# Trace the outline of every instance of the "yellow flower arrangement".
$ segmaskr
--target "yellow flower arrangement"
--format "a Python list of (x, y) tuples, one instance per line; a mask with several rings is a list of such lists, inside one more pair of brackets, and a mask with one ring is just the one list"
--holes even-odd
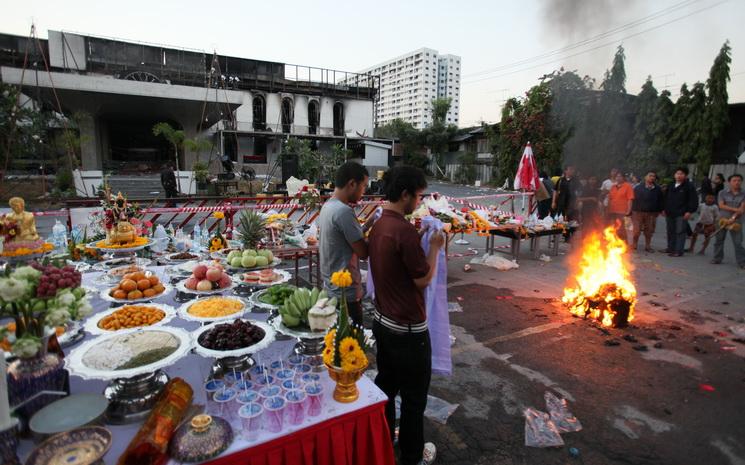
[(365, 368), (368, 363), (367, 359), (363, 352), (357, 351), (351, 354), (345, 358), (342, 359), (342, 363), (341, 367), (343, 371), (349, 372), (354, 371)]
[(360, 347), (357, 341), (351, 337), (345, 337), (339, 344), (339, 348), (341, 355), (342, 359), (349, 356), (349, 355), (358, 350), (360, 350)]
[(348, 270), (344, 269), (345, 270), (338, 271), (333, 273), (330, 280), (332, 284), (340, 288), (344, 288), (348, 287), (352, 285), (352, 279), (351, 274)]
[(136, 247), (146, 245), (150, 240), (146, 237), (136, 237), (134, 241), (129, 243), (109, 245), (106, 242), (106, 240), (102, 240), (96, 243), (96, 246), (101, 249), (118, 249)]
[(0, 256), (9, 257), (19, 257), (27, 255), (38, 254), (49, 252), (54, 249), (54, 245), (50, 243), (45, 242), (42, 246), (36, 249), (32, 249), (24, 247), (21, 247), (11, 251), (3, 251)]
[(220, 211), (214, 211), (212, 215), (213, 218), (220, 220), (224, 219), (225, 215), (224, 212)]
[(324, 350), (323, 353), (323, 360), (326, 365), (334, 366), (334, 359), (335, 353), (333, 349), (333, 345), (327, 345)]
[(209, 249), (212, 253), (213, 252), (221, 250), (225, 247), (224, 241), (219, 237), (213, 237), (210, 242), (210, 246)]

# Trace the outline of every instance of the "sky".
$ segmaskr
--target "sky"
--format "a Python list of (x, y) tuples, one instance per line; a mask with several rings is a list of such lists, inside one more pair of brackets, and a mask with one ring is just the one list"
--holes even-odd
[(543, 75), (561, 67), (597, 78), (598, 85), (611, 62), (617, 45), (622, 44), (626, 52), (627, 92), (638, 93), (647, 76), (651, 76), (658, 90), (668, 88), (676, 99), (681, 84), (707, 80), (712, 61), (727, 38), (732, 47), (730, 102), (745, 102), (745, 0), (468, 0), (464, 1), (420, 0), (337, 1), (229, 2), (129, 0), (125, 2), (75, 0), (66, 2), (29, 0), (4, 4), (0, 18), (0, 32), (27, 35), (33, 22), (40, 37), (47, 38), (47, 30), (60, 30), (203, 50), (228, 55), (351, 71), (357, 71), (418, 48), (427, 47), (462, 57), (461, 127), (499, 120), (502, 105), (507, 98), (523, 95)]

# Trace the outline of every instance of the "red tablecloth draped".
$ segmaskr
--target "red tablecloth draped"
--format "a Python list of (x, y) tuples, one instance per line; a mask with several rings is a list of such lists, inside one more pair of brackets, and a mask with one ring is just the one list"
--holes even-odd
[(394, 455), (384, 411), (385, 401), (359, 410), (337, 417), (277, 439), (207, 462), (207, 465), (395, 465)]

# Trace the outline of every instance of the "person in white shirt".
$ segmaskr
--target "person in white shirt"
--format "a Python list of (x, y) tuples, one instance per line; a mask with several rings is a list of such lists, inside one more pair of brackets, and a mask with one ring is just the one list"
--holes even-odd
[(615, 167), (610, 170), (610, 175), (608, 179), (604, 180), (601, 186), (601, 195), (603, 198), (603, 204), (606, 208), (608, 204), (608, 200), (607, 196), (615, 182), (616, 175), (621, 171)]

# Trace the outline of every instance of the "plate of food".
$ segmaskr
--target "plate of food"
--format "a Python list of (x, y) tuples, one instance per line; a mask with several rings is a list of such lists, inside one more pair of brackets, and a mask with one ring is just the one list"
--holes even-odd
[(65, 359), (65, 366), (72, 373), (87, 379), (98, 379), (109, 380), (119, 378), (128, 378), (157, 370), (171, 365), (190, 351), (192, 347), (191, 335), (183, 329), (164, 326), (120, 330), (107, 335), (102, 335), (87, 341), (71, 351)]
[(51, 436), (35, 448), (26, 460), (25, 465), (52, 465), (67, 464), (74, 465), (100, 463), (110, 448), (113, 441), (113, 433), (102, 426), (85, 426)]
[(254, 293), (249, 298), (251, 303), (256, 307), (268, 310), (276, 310), (284, 303), (285, 299), (291, 296), (297, 288), (293, 285), (287, 283), (272, 286)]
[(203, 255), (185, 251), (183, 252), (173, 253), (165, 255), (164, 259), (171, 263), (182, 263), (190, 261), (197, 261), (201, 259)]
[(268, 267), (274, 267), (281, 263), (281, 259), (275, 258), (271, 250), (265, 249), (248, 249), (244, 250), (231, 250), (227, 255), (217, 251), (213, 254), (222, 254), (218, 257), (214, 257), (225, 261), (229, 269), (244, 270), (256, 270)]
[(179, 316), (183, 319), (193, 321), (197, 321), (201, 323), (234, 319), (242, 315), (250, 306), (243, 299), (236, 297), (208, 296), (195, 299), (184, 304), (178, 310)]
[(113, 253), (129, 253), (138, 251), (150, 246), (155, 242), (151, 239), (146, 237), (136, 237), (135, 241), (121, 244), (109, 244), (106, 239), (96, 242), (91, 242), (85, 246), (92, 249), (96, 249)]
[(244, 273), (240, 276), (241, 283), (247, 285), (255, 287), (264, 287), (287, 283), (291, 278), (290, 273), (284, 270), (277, 270), (268, 268), (262, 270), (252, 271)]
[(181, 281), (176, 285), (177, 290), (186, 293), (200, 295), (207, 295), (220, 293), (228, 291), (233, 288), (235, 284), (230, 276), (224, 270), (222, 266), (218, 263), (200, 264), (195, 266), (191, 274), (188, 278)]
[(104, 300), (117, 303), (133, 303), (150, 301), (161, 297), (168, 293), (171, 289), (170, 285), (161, 281), (159, 277), (150, 271), (125, 274), (119, 282), (114, 287), (101, 290), (100, 297)]
[(94, 335), (110, 334), (119, 331), (132, 328), (156, 326), (163, 325), (169, 322), (176, 314), (176, 310), (171, 306), (159, 304), (148, 303), (146, 304), (129, 304), (102, 312), (92, 316), (85, 322), (85, 331)]
[(125, 266), (134, 265), (144, 268), (150, 265), (152, 261), (148, 259), (137, 257), (123, 257), (121, 258), (116, 258), (100, 262), (93, 265), (93, 268), (99, 271), (108, 271), (112, 269)]
[(278, 309), (278, 315), (272, 319), (273, 325), (279, 332), (292, 337), (305, 338), (323, 336), (326, 330), (336, 322), (337, 314), (336, 309), (337, 299), (328, 297), (326, 291), (317, 289), (298, 288), (284, 302)]
[(232, 321), (216, 322), (198, 329), (194, 334), (195, 352), (205, 357), (220, 358), (235, 357), (257, 352), (268, 347), (274, 340), (275, 330), (265, 323), (238, 318)]

